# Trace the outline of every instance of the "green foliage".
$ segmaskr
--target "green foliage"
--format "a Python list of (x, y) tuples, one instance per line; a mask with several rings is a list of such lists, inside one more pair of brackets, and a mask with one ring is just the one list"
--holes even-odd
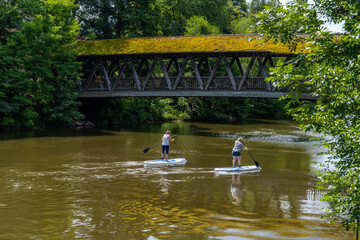
[(133, 0), (129, 1), (117, 0), (102, 1), (92, 0), (78, 0), (79, 7), (76, 14), (82, 26), (81, 35), (85, 36), (90, 39), (108, 39), (124, 37), (165, 36), (182, 36), (186, 31), (187, 21), (195, 16), (201, 17), (207, 20), (210, 25), (217, 29), (222, 33), (229, 33), (229, 29), (228, 22), (240, 16), (245, 16), (247, 9), (247, 5), (245, 0), (139, 0)]
[(127, 98), (113, 99), (101, 100), (95, 103), (87, 103), (82, 106), (82, 111), (86, 112), (88, 119), (92, 120), (99, 126), (105, 126), (134, 125), (138, 125), (144, 123), (148, 123), (167, 120), (188, 120), (189, 117), (185, 110), (187, 108), (187, 104), (184, 98), (136, 98), (131, 97)]
[(230, 25), (231, 27), (231, 33), (238, 34), (247, 34), (256, 24), (256, 23), (254, 19), (250, 17), (247, 17), (238, 19), (232, 21)]
[[(310, 50), (308, 54), (299, 53), (293, 61), (285, 66), (278, 64), (273, 70), (273, 75), (269, 80), (278, 86), (289, 89), (289, 112), (299, 123), (304, 130), (324, 134), (329, 138), (321, 143), (330, 155), (327, 165), (335, 168), (325, 167), (319, 174), (323, 180), (321, 186), (328, 190), (323, 199), (330, 202), (330, 212), (328, 216), (340, 221), (346, 229), (352, 228), (358, 230), (360, 196), (358, 191), (360, 184), (358, 180), (360, 160), (360, 93), (359, 82), (360, 64), (359, 60), (360, 44), (360, 1), (338, 1), (318, 0), (311, 5), (301, 0), (295, 0), (288, 3), (287, 8), (269, 9), (259, 15), (259, 25), (258, 30), (276, 41), (287, 44), (291, 50), (296, 49), (298, 42), (306, 42)], [(344, 21), (344, 32), (341, 36), (328, 32), (321, 26), (323, 22), (318, 14), (320, 11), (331, 22), (337, 22)], [(299, 101), (298, 97), (304, 93), (310, 93), (318, 99), (313, 102)], [(307, 33), (306, 39), (295, 34), (299, 33)]]
[(77, 2), (79, 6), (76, 13), (78, 19), (82, 26), (81, 35), (98, 39), (108, 39), (124, 37), (156, 36), (160, 34), (159, 24), (160, 16), (160, 10), (158, 5), (155, 0), (132, 0), (128, 1), (118, 0), (109, 0), (105, 1), (91, 0), (78, 0)]
[(187, 22), (186, 31), (185, 30), (185, 35), (209, 35), (220, 34), (220, 30), (216, 27), (209, 24), (208, 22), (204, 17), (200, 16), (193, 16), (195, 17), (191, 17)]
[(187, 104), (184, 98), (178, 98), (178, 102), (174, 99), (170, 98), (159, 99), (159, 105), (163, 120), (189, 120), (190, 118), (188, 114), (184, 111), (182, 110), (186, 109), (187, 105)]
[(330, 206), (327, 217), (331, 218), (333, 222), (338, 221), (342, 223), (343, 227), (347, 230), (352, 229), (357, 230), (359, 222), (360, 210), (360, 204), (359, 206), (360, 198), (360, 180), (359, 176), (360, 174), (360, 170), (357, 166), (352, 169), (348, 169), (346, 172), (340, 171), (330, 171), (325, 175), (323, 175), (323, 181), (322, 185), (329, 186), (327, 187), (321, 187), (324, 189), (330, 189), (329, 194), (328, 192), (322, 200), (329, 202)]
[(271, 7), (276, 8), (281, 6), (281, 4), (279, 0), (251, 0), (250, 5), (250, 13), (255, 14), (261, 12), (265, 9), (266, 6), (270, 6)]
[(138, 125), (144, 123), (148, 123), (160, 121), (178, 120), (221, 121), (234, 121), (249, 118), (276, 118), (284, 116), (284, 104), (279, 104), (278, 100), (264, 99), (260, 101), (256, 99), (228, 98), (202, 98), (192, 97), (190, 98), (180, 97), (178, 98), (131, 98), (109, 99), (101, 100), (94, 102), (84, 103), (80, 111), (86, 112), (87, 119), (95, 122), (97, 126)]
[(7, 126), (30, 127), (34, 126), (70, 124), (73, 118), (82, 118), (77, 109), (78, 104), (75, 100), (77, 92), (75, 82), (80, 65), (75, 62), (78, 53), (74, 51), (74, 40), (78, 30), (78, 25), (73, 16), (74, 2), (70, 0), (49, 0), (39, 1), (35, 0), (19, 1), (14, 0), (5, 2), (4, 8), (0, 8), (0, 17), (7, 20), (1, 22), (1, 31), (6, 32), (5, 37), (1, 38), (0, 52), (5, 54), (0, 56), (1, 73), (0, 82), (2, 88), (0, 94), (0, 103), (3, 107), (0, 116), (0, 125)]
[(228, 11), (230, 15), (229, 21), (227, 22), (230, 22), (236, 19), (238, 19), (246, 16), (248, 13), (249, 5), (248, 7), (247, 1), (239, 0), (231, 0), (233, 1), (228, 1), (227, 4)]
[(191, 119), (203, 121), (234, 121), (249, 118), (274, 118), (284, 115), (283, 104), (279, 104), (278, 100), (265, 99), (261, 100), (255, 99), (231, 98), (188, 98), (187, 108), (186, 111), (189, 115)]

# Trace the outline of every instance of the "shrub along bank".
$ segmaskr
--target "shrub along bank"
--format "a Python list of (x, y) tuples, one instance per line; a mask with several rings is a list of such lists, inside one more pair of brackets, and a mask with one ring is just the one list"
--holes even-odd
[(176, 120), (213, 121), (235, 121), (250, 118), (269, 118), (274, 119), (287, 118), (284, 108), (285, 103), (278, 100), (270, 99), (230, 98), (189, 97), (189, 98), (182, 97), (174, 98), (132, 98), (104, 99), (99, 99), (95, 101), (83, 102), (82, 106), (80, 110), (86, 117), (86, 119), (94, 123), (98, 126), (114, 126), (134, 124), (140, 124)]

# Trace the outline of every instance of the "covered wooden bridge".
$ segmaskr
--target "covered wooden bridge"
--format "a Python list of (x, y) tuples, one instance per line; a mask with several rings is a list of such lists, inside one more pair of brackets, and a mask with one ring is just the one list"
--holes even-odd
[(190, 96), (276, 98), (284, 94), (284, 90), (275, 88), (266, 80), (269, 70), (278, 60), (287, 61), (293, 56), (285, 46), (266, 42), (256, 35), (220, 35), (218, 36), (199, 36), (167, 37), (119, 39), (84, 41), (78, 43), (80, 53), (79, 60), (83, 62), (83, 74), (79, 87), (81, 91), (79, 98), (127, 97), (132, 96), (140, 97), (161, 96), (167, 97)]

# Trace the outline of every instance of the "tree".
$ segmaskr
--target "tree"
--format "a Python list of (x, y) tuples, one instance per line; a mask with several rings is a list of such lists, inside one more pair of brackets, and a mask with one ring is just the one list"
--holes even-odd
[[(263, 33), (266, 38), (287, 44), (294, 52), (299, 44), (306, 44), (308, 51), (297, 53), (293, 59), (285, 64), (279, 64), (273, 69), (273, 73), (269, 80), (274, 84), (289, 89), (287, 97), (289, 100), (288, 111), (299, 123), (304, 130), (323, 134), (330, 137), (321, 143), (327, 150), (326, 154), (330, 154), (328, 165), (318, 172), (322, 180), (320, 187), (327, 189), (323, 200), (329, 201), (329, 217), (339, 220), (346, 229), (352, 228), (358, 232), (360, 211), (359, 207), (360, 203), (359, 194), (360, 184), (358, 180), (360, 160), (360, 92), (359, 86), (360, 78), (360, 61), (359, 57), (360, 47), (360, 1), (315, 0), (313, 5), (303, 0), (293, 0), (288, 3), (286, 7), (268, 8), (258, 16), (259, 24), (256, 31)], [(327, 31), (323, 25), (325, 21), (336, 23), (344, 22), (343, 28), (344, 32), (340, 35)], [(300, 101), (299, 96), (304, 93), (310, 93), (317, 99), (314, 101)], [(298, 35), (303, 32), (307, 35)]]
[(194, 17), (199, 17), (207, 20), (210, 25), (216, 27), (222, 33), (230, 33), (230, 29), (228, 23), (235, 19), (245, 15), (247, 10), (247, 4), (245, 0), (158, 0), (159, 8), (161, 11), (161, 23), (160, 21), (162, 35), (167, 36), (178, 36), (183, 35), (186, 31), (186, 26), (189, 20)]
[(249, 9), (249, 13), (245, 12), (248, 14), (233, 19), (230, 23), (230, 25), (231, 33), (240, 34), (246, 34), (252, 30), (250, 29), (254, 29), (256, 22), (255, 14), (261, 11), (263, 11), (266, 6), (277, 7), (281, 6), (281, 3), (277, 0), (252, 0), (250, 3)]
[(281, 6), (281, 2), (280, 4), (279, 0), (251, 0), (250, 5), (250, 13), (255, 14), (264, 10), (266, 6), (277, 7)]
[(195, 17), (191, 17), (187, 22), (186, 30), (185, 35), (209, 35), (220, 34), (220, 30), (216, 27), (209, 24), (207, 20), (203, 17), (199, 16), (193, 16)]
[(77, 110), (76, 94), (77, 74), (80, 65), (75, 62), (77, 55), (74, 45), (78, 29), (78, 25), (73, 16), (74, 0), (29, 0), (25, 1), (15, 0), (10, 0), (1, 3), (0, 14), (1, 18), (0, 31), (5, 35), (1, 37), (0, 54), (0, 63), (1, 67), (0, 82), (1, 86), (0, 95), (1, 114), (0, 119), (0, 125), (5, 126), (30, 127), (34, 126), (70, 124), (73, 118), (78, 118), (82, 117)]
[(237, 19), (231, 22), (230, 27), (231, 25), (231, 33), (238, 34), (247, 34), (256, 24), (255, 19), (251, 17), (245, 17), (243, 18)]
[(160, 13), (156, 0), (131, 0), (127, 1), (121, 0), (78, 0), (78, 8), (76, 14), (79, 21), (82, 27), (81, 31), (81, 35), (86, 36), (91, 39), (110, 39), (124, 37), (137, 37), (156, 36), (160, 35), (159, 23)]

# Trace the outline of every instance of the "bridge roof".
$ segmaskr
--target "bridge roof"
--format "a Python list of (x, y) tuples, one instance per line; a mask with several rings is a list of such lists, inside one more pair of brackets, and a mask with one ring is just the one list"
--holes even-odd
[[(278, 54), (293, 54), (284, 44), (276, 44), (270, 41), (266, 42), (260, 35), (210, 35), (208, 36), (190, 36), (168, 37), (156, 37), (117, 39), (91, 40), (78, 42), (79, 57), (94, 56), (134, 55), (149, 54), (167, 54), (190, 53), (217, 53), (222, 52), (226, 53), (233, 52), (268, 52)], [(304, 45), (299, 45), (297, 51), (297, 52), (306, 51)]]

